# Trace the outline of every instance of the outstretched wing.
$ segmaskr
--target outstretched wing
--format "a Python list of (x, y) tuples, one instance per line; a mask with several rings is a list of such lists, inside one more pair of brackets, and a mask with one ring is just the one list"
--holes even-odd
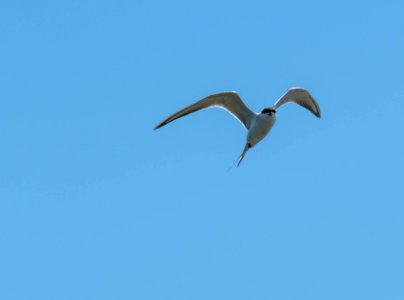
[(292, 102), (297, 104), (307, 109), (313, 113), (313, 114), (319, 118), (321, 117), (320, 109), (316, 101), (315, 100), (306, 89), (295, 87), (297, 88), (292, 88), (287, 91), (274, 105), (274, 108), (277, 109), (283, 105), (287, 103)]
[(182, 117), (197, 111), (209, 108), (218, 107), (224, 109), (233, 115), (248, 130), (250, 126), (252, 119), (257, 115), (249, 109), (243, 102), (239, 96), (236, 92), (224, 92), (209, 96), (183, 109), (172, 115), (157, 125), (154, 129), (158, 129), (175, 120)]

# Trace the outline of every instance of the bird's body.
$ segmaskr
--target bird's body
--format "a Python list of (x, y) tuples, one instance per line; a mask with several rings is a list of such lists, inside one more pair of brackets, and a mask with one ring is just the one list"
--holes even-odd
[(276, 120), (276, 110), (283, 105), (289, 102), (293, 102), (309, 110), (318, 117), (320, 117), (320, 110), (318, 105), (312, 96), (304, 88), (291, 88), (275, 103), (273, 107), (263, 109), (260, 114), (252, 112), (243, 102), (236, 92), (227, 92), (215, 94), (207, 97), (187, 107), (172, 115), (155, 127), (156, 130), (175, 120), (189, 114), (200, 110), (214, 107), (218, 107), (226, 110), (234, 116), (244, 126), (247, 131), (247, 140), (243, 151), (239, 159), (238, 165), (240, 164), (248, 150), (253, 147), (263, 139), (269, 132), (273, 126)]
[(269, 132), (273, 126), (276, 120), (276, 116), (274, 112), (271, 115), (260, 113), (254, 116), (250, 129), (248, 130), (247, 137), (247, 144), (251, 144), (250, 148), (254, 146), (262, 140)]

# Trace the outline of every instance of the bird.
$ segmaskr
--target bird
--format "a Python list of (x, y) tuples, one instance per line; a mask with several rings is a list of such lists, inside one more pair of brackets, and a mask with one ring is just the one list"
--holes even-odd
[(294, 103), (308, 110), (317, 117), (321, 118), (320, 108), (316, 101), (305, 88), (297, 87), (292, 87), (276, 101), (272, 107), (266, 107), (259, 113), (255, 113), (246, 106), (237, 92), (224, 92), (218, 93), (208, 96), (185, 108), (171, 115), (156, 126), (154, 130), (158, 129), (177, 119), (198, 111), (210, 108), (220, 108), (225, 110), (235, 117), (247, 131), (246, 144), (238, 160), (237, 167), (241, 164), (247, 152), (261, 141), (270, 131), (276, 121), (277, 110), (286, 104), (290, 103)]

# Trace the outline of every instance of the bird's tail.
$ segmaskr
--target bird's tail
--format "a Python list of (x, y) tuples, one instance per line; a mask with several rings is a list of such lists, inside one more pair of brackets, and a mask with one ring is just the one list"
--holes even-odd
[(242, 153), (239, 158), (237, 165), (237, 168), (241, 163), (242, 161), (247, 152), (251, 147), (251, 146), (248, 142), (245, 146), (245, 147)]

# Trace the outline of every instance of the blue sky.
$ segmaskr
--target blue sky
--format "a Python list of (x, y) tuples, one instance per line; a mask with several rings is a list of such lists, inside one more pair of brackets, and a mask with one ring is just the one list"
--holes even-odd
[[(0, 299), (9, 299), (297, 299), (404, 299), (404, 200), (403, 194), (404, 146), (403, 124), (404, 106), (404, 25), (402, 1), (219, 1), (2, 1), (0, 7)], [(179, 120), (155, 132), (152, 128), (168, 115), (210, 94), (234, 89), (255, 112), (270, 105), (292, 85), (308, 88), (321, 106), (322, 118), (318, 120), (301, 108), (289, 104), (278, 112), (278, 120), (269, 136), (248, 153), (240, 168), (226, 172), (243, 149), (246, 133), (236, 120), (221, 110), (207, 110)]]

